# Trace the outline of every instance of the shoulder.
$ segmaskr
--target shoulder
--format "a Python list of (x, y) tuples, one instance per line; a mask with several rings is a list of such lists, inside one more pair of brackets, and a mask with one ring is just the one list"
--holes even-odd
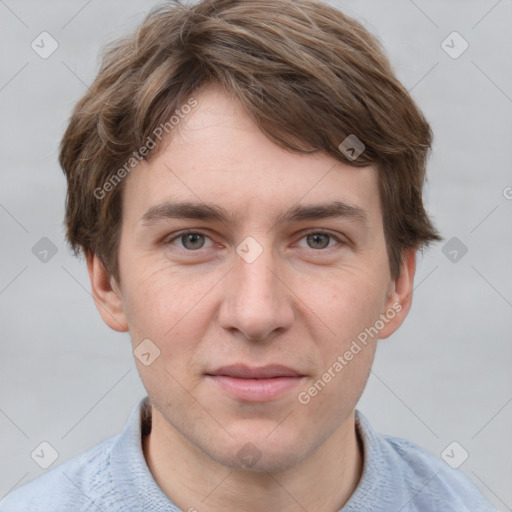
[(425, 511), (433, 509), (437, 510), (463, 512), (491, 512), (496, 510), (485, 499), (480, 492), (464, 473), (457, 469), (453, 469), (445, 462), (411, 441), (391, 436), (382, 436), (383, 441), (388, 445), (391, 452), (395, 454), (399, 462), (403, 484), (407, 488), (408, 494), (411, 498), (411, 510)]
[(435, 456), (411, 441), (378, 433), (374, 431), (368, 421), (360, 412), (356, 410), (356, 427), (364, 447), (364, 465), (361, 480), (346, 508), (347, 512), (369, 510), (375, 511), (400, 510), (404, 512), (429, 512), (433, 510), (443, 510), (443, 512), (496, 512), (495, 508), (490, 505), (473, 483), (460, 471), (452, 468), (439, 457)]
[(107, 501), (110, 487), (108, 483), (109, 479), (110, 453), (116, 438), (112, 437), (59, 465), (8, 494), (0, 503), (0, 512), (68, 512), (72, 510), (79, 512), (97, 511), (99, 503)]

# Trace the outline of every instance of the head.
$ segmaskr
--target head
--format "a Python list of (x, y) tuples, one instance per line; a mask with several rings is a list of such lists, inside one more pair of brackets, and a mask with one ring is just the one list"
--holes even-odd
[[(322, 444), (351, 414), (367, 380), (378, 340), (387, 337), (399, 327), (410, 309), (416, 252), (440, 237), (427, 216), (422, 199), (426, 161), (432, 138), (428, 123), (392, 71), (379, 43), (359, 23), (335, 9), (315, 1), (261, 0), (213, 0), (190, 5), (168, 4), (152, 11), (134, 34), (107, 48), (97, 79), (75, 108), (61, 144), (60, 161), (69, 182), (66, 210), (67, 237), (74, 251), (86, 254), (95, 301), (105, 322), (116, 331), (129, 331), (134, 348), (150, 339), (151, 365), (137, 361), (141, 377), (155, 408), (173, 429), (212, 459), (233, 467), (241, 464), (237, 452), (250, 441), (264, 453), (257, 469), (287, 468)], [(219, 367), (238, 363), (254, 366), (283, 364), (301, 374), (300, 383), (289, 391), (261, 402), (233, 397), (209, 378)], [(275, 429), (289, 411), (295, 418)]]

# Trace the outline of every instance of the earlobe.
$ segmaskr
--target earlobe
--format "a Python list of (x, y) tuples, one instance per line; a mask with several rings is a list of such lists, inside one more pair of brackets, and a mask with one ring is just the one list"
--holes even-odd
[(384, 327), (379, 333), (379, 338), (383, 339), (388, 337), (396, 331), (404, 321), (410, 310), (412, 303), (412, 296), (416, 263), (416, 249), (408, 249), (403, 252), (403, 260), (399, 277), (393, 281), (386, 303), (384, 314), (388, 320)]
[(89, 276), (91, 284), (93, 298), (97, 308), (104, 322), (112, 329), (119, 332), (128, 332), (128, 326), (124, 312), (122, 301), (121, 293), (114, 278), (109, 275), (99, 258), (93, 252), (87, 252), (86, 258)]

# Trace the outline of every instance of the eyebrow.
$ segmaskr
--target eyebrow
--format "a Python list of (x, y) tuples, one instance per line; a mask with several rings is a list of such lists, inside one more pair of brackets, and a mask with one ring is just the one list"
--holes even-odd
[[(194, 219), (212, 221), (217, 221), (238, 225), (238, 217), (218, 205), (199, 202), (166, 202), (152, 206), (146, 211), (139, 221), (143, 226), (150, 226), (169, 219)], [(308, 220), (336, 218), (341, 218), (361, 223), (365, 228), (368, 223), (368, 214), (365, 210), (358, 206), (339, 201), (324, 204), (302, 205), (298, 204), (286, 211), (278, 213), (274, 221), (274, 226), (286, 223)]]

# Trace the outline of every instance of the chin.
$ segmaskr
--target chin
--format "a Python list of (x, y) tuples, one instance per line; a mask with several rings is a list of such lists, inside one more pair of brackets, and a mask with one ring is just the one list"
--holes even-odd
[(216, 462), (233, 470), (244, 471), (250, 473), (278, 473), (291, 468), (299, 462), (300, 458), (296, 451), (296, 448), (282, 449), (277, 452), (273, 449), (266, 447), (257, 446), (253, 443), (247, 442), (234, 450), (226, 451), (222, 451), (216, 449), (214, 453), (209, 453), (210, 457)]
[(309, 452), (301, 440), (289, 432), (282, 432), (280, 436), (276, 435), (270, 440), (261, 435), (261, 429), (252, 435), (246, 431), (232, 437), (220, 439), (212, 439), (208, 446), (200, 446), (200, 449), (216, 462), (233, 470), (240, 470), (255, 473), (269, 472), (274, 473), (284, 471), (294, 466), (307, 456)]
[[(175, 409), (168, 402), (166, 407), (161, 411), (167, 422), (197, 450), (218, 464), (234, 470), (255, 473), (277, 473), (291, 468), (312, 454), (328, 436), (328, 431), (322, 435), (316, 430), (307, 425), (300, 426), (300, 422), (284, 422), (278, 426), (279, 421), (259, 418), (250, 419), (228, 418), (218, 415), (219, 421), (224, 427), (219, 429), (216, 423), (206, 421), (201, 410), (196, 417), (175, 414)], [(205, 423), (212, 427), (205, 430)]]

